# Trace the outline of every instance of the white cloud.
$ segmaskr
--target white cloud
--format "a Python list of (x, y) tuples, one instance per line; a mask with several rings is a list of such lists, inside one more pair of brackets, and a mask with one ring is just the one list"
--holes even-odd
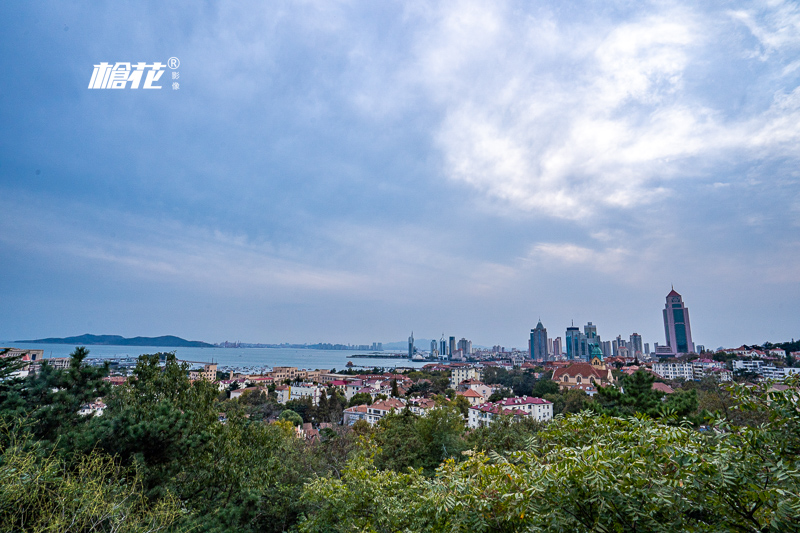
[[(708, 100), (686, 88), (685, 78), (688, 68), (700, 68), (706, 46), (713, 46), (715, 26), (702, 14), (681, 7), (641, 15), (619, 25), (600, 21), (592, 28), (555, 20), (550, 16), (520, 17), (504, 3), (472, 4), (462, 13), (457, 9), (442, 12), (418, 42), (417, 77), (445, 112), (435, 140), (443, 152), (446, 175), (452, 180), (472, 187), (489, 202), (499, 202), (508, 209), (582, 221), (603, 209), (640, 207), (671, 196), (670, 181), (701, 176), (718, 160), (790, 154), (800, 136), (800, 104), (795, 93), (785, 94), (777, 87), (774, 105), (755, 115), (731, 116), (710, 106)], [(702, 158), (701, 164), (687, 163), (692, 158)]]

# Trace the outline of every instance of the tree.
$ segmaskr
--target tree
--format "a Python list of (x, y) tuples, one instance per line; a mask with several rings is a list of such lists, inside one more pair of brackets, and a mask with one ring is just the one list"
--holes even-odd
[(279, 420), (291, 422), (294, 426), (302, 426), (303, 422), (303, 419), (300, 414), (290, 409), (285, 409), (279, 416)]
[[(212, 436), (212, 428), (218, 424), (218, 412), (216, 408), (217, 386), (205, 380), (189, 381), (187, 363), (179, 363), (174, 354), (141, 355), (132, 375), (126, 384), (114, 388), (105, 401), (109, 405), (102, 416), (93, 418), (87, 428), (74, 437), (75, 449), (86, 453), (96, 449), (117, 456), (123, 466), (139, 468), (142, 478), (143, 488), (150, 499), (164, 497), (169, 491), (171, 482), (184, 468), (188, 457), (195, 453), (203, 454)], [(164, 367), (159, 364), (164, 355)]]
[(557, 394), (560, 392), (560, 388), (558, 384), (550, 379), (539, 379), (533, 387), (531, 392), (531, 396), (543, 398), (547, 394)]
[(41, 444), (23, 435), (20, 440), (15, 438), (6, 445), (0, 445), (0, 531), (45, 531), (52, 532), (93, 531), (150, 532), (160, 531), (174, 524), (181, 514), (180, 502), (172, 494), (155, 503), (148, 502), (143, 495), (140, 478), (136, 470), (123, 469), (110, 456), (96, 452), (78, 458), (74, 465), (68, 465), (60, 455), (46, 453)]
[(466, 438), (467, 443), (472, 450), (483, 452), (493, 451), (499, 454), (523, 450), (529, 446), (532, 438), (544, 427), (543, 423), (528, 417), (499, 416), (494, 419), (491, 424), (479, 427), (471, 431)]
[(599, 386), (595, 399), (599, 409), (608, 414), (617, 416), (632, 415), (638, 412), (652, 416), (656, 416), (661, 405), (661, 393), (652, 389), (652, 385), (655, 379), (653, 375), (638, 369), (634, 374), (623, 376), (622, 381), (622, 389), (612, 386), (605, 387)]
[(454, 399), (451, 404), (453, 408), (454, 408), (461, 414), (464, 419), (467, 419), (469, 414), (469, 409), (471, 405), (468, 399), (462, 395), (456, 395)]
[(396, 379), (392, 379), (391, 384), (391, 396), (397, 398), (395, 397), (399, 397), (399, 392), (398, 388), (397, 381)]
[(70, 356), (70, 366), (66, 369), (56, 369), (44, 361), (39, 372), (26, 378), (21, 389), (21, 396), (25, 403), (24, 409), (35, 422), (31, 428), (37, 439), (54, 443), (61, 439), (61, 446), (67, 446), (75, 436), (79, 436), (92, 417), (79, 415), (79, 411), (83, 405), (93, 402), (99, 397), (107, 396), (111, 385), (102, 379), (108, 374), (108, 362), (100, 367), (91, 367), (84, 362), (90, 351), (83, 347), (77, 347)]
[(356, 393), (350, 400), (347, 407), (351, 407), (359, 405), (368, 405), (373, 403), (373, 397), (368, 393)]

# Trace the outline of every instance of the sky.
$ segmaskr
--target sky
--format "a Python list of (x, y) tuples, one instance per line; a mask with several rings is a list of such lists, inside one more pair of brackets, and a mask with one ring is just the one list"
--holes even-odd
[[(710, 348), (800, 338), (800, 6), (790, 1), (390, 2), (283, 2), (0, 2), (0, 222), (0, 340), (91, 334), (172, 335), (211, 342), (383, 342), (454, 335), (480, 345), (526, 348), (529, 331), (540, 318), (551, 337), (563, 336), (567, 325), (593, 322), (604, 340), (639, 332), (648, 343), (665, 343), (661, 310), (673, 284), (688, 305), (694, 342)], [(94, 65), (104, 62), (165, 62), (179, 57), (179, 69), (165, 68), (160, 90), (88, 89)]]

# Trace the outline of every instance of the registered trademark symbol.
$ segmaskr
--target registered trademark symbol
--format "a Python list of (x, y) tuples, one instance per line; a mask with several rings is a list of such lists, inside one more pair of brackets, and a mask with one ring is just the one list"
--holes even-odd
[(173, 70), (178, 68), (180, 66), (180, 62), (178, 58), (176, 57), (173, 57), (169, 58), (168, 63), (169, 68), (173, 69)]

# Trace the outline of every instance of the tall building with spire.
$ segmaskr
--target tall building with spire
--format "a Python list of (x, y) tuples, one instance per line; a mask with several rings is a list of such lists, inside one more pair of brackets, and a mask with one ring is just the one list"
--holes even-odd
[(688, 308), (685, 306), (681, 295), (675, 291), (674, 286), (666, 298), (666, 304), (663, 313), (666, 342), (670, 354), (674, 354), (695, 353), (695, 348), (692, 339)]
[(531, 330), (530, 337), (530, 355), (532, 359), (539, 360), (547, 360), (548, 351), (547, 348), (547, 331), (539, 320), (536, 328)]
[(411, 335), (408, 339), (408, 355), (409, 359), (412, 359), (414, 354), (415, 349), (414, 345), (414, 341), (413, 330), (411, 334)]

